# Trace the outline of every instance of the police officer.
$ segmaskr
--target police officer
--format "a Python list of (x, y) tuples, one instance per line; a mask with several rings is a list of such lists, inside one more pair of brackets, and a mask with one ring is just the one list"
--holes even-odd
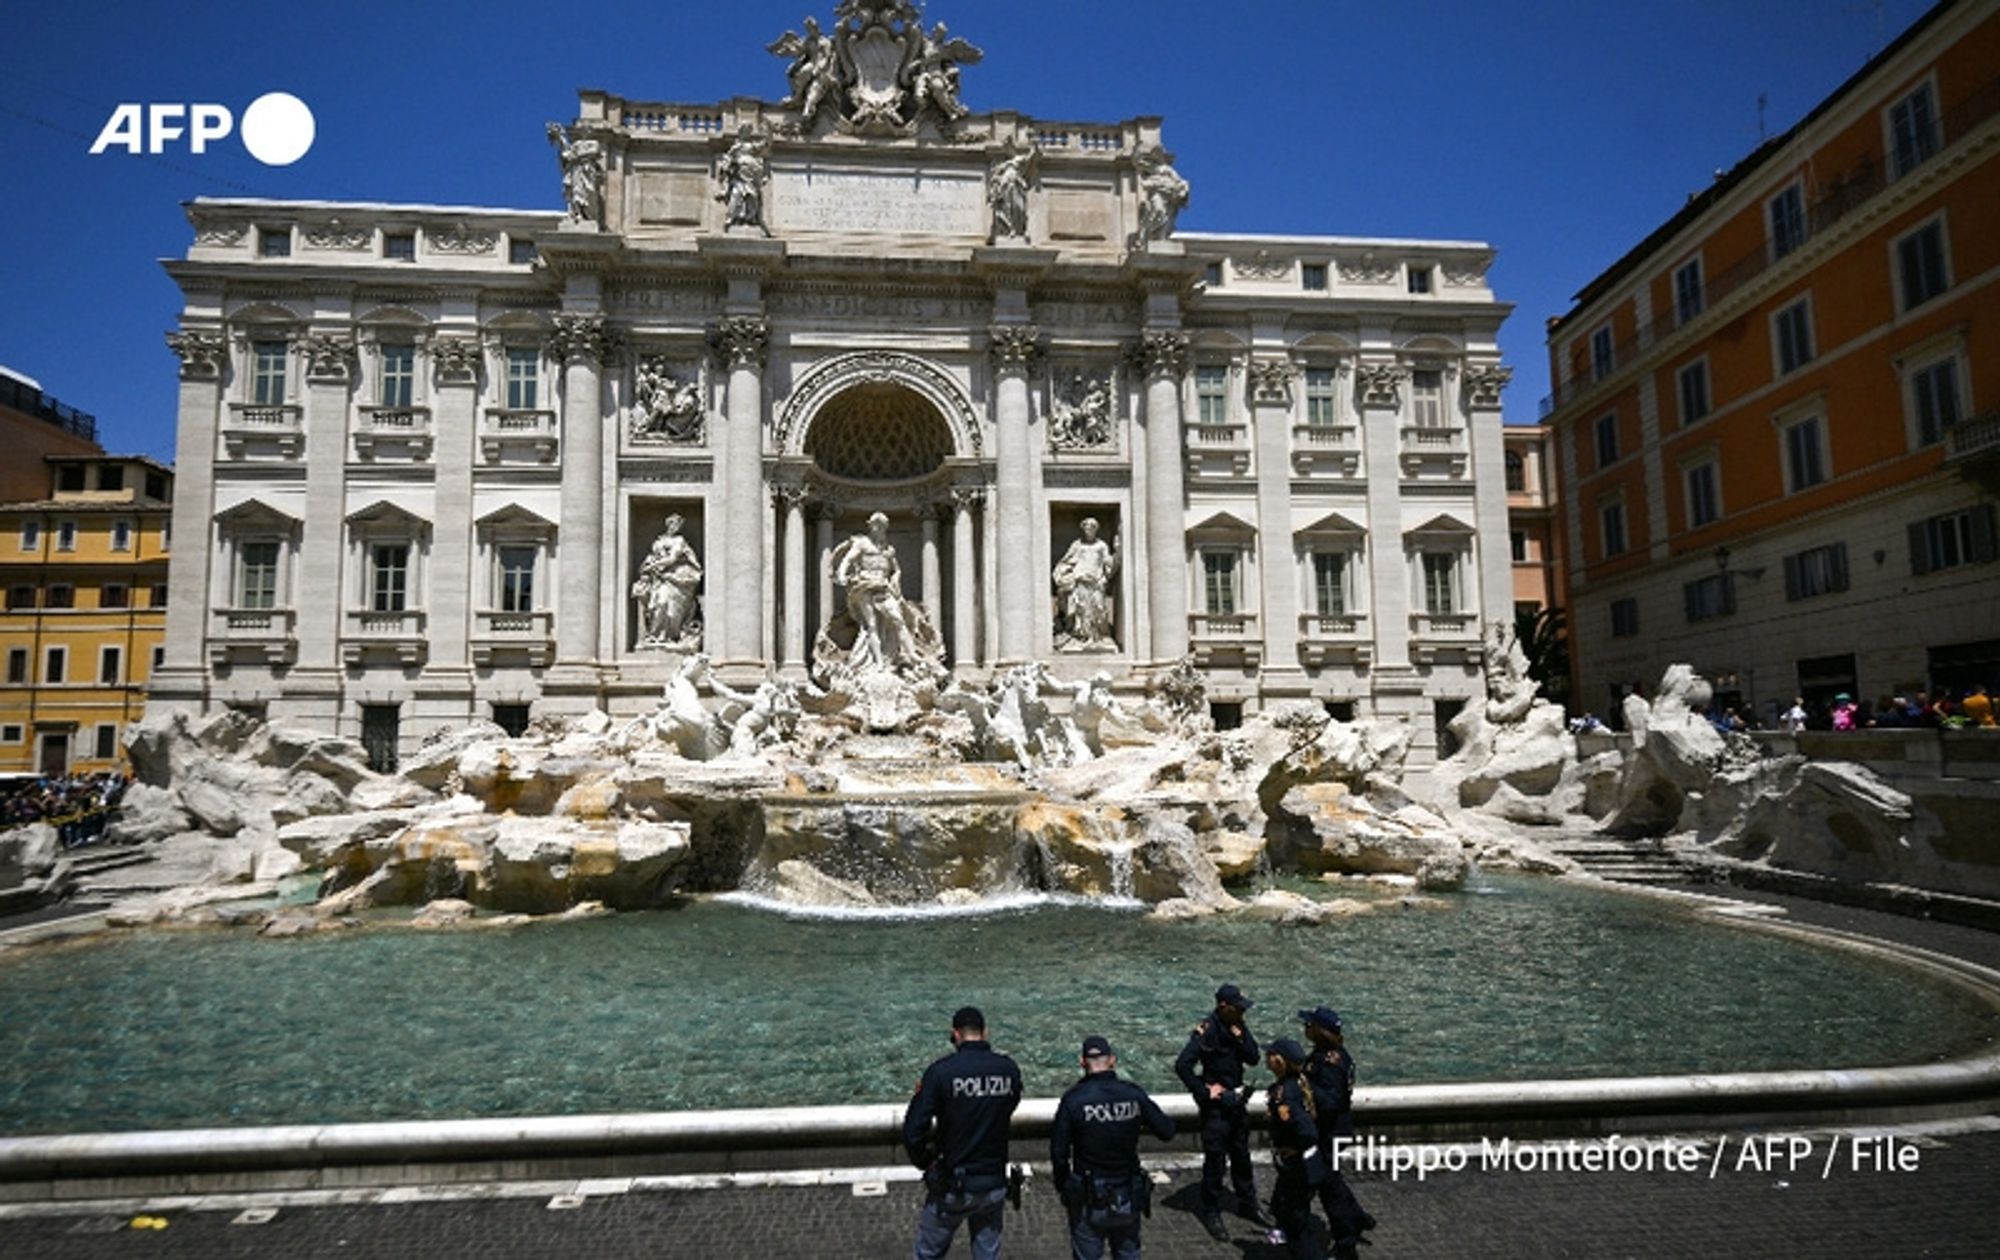
[(1258, 1203), (1249, 1149), (1249, 1124), (1242, 1094), (1244, 1066), (1258, 1063), (1258, 1044), (1243, 1021), (1251, 1002), (1235, 984), (1224, 984), (1216, 991), (1214, 1011), (1198, 1022), (1175, 1063), (1175, 1072), (1194, 1097), (1200, 1112), (1203, 1176), (1199, 1202), (1200, 1220), (1213, 1238), (1224, 1242), (1229, 1237), (1219, 1214), (1225, 1164), (1231, 1176), (1239, 1213), (1256, 1224), (1269, 1226), (1271, 1222)]
[(953, 1013), (951, 1037), (956, 1052), (934, 1062), (923, 1074), (904, 1116), (903, 1141), (910, 1158), (924, 1173), (926, 1197), (919, 1219), (912, 1260), (936, 1260), (946, 1254), (959, 1225), (969, 1223), (973, 1260), (999, 1260), (1008, 1183), (1007, 1156), (1011, 1117), (1023, 1094), (1022, 1078), (1014, 1060), (990, 1049), (983, 1013), (969, 1005)]
[(1319, 1147), (1319, 1128), (1311, 1090), (1300, 1073), (1307, 1055), (1297, 1041), (1282, 1037), (1269, 1044), (1266, 1062), (1275, 1079), (1265, 1094), (1270, 1141), (1278, 1179), (1271, 1205), (1278, 1224), (1267, 1241), (1288, 1246), (1287, 1254), (1297, 1260), (1323, 1260), (1310, 1215), (1314, 1187), (1324, 1177), (1326, 1165)]
[(1320, 1150), (1327, 1161), (1326, 1178), (1319, 1186), (1319, 1197), (1330, 1226), (1335, 1260), (1353, 1258), (1362, 1234), (1375, 1227), (1376, 1220), (1361, 1207), (1339, 1171), (1336, 1139), (1353, 1138), (1352, 1100), (1356, 1069), (1352, 1056), (1345, 1050), (1342, 1018), (1328, 1007), (1322, 1006), (1298, 1012), (1311, 1047), (1302, 1072), (1316, 1106)]
[(1141, 1125), (1163, 1141), (1175, 1134), (1175, 1125), (1140, 1086), (1117, 1077), (1117, 1059), (1105, 1037), (1091, 1035), (1082, 1042), (1080, 1065), (1085, 1075), (1063, 1095), (1056, 1112), (1049, 1144), (1055, 1184), (1069, 1211), (1073, 1260), (1101, 1260), (1108, 1240), (1115, 1260), (1140, 1260), (1141, 1217), (1149, 1212), (1151, 1185), (1138, 1160), (1137, 1149)]

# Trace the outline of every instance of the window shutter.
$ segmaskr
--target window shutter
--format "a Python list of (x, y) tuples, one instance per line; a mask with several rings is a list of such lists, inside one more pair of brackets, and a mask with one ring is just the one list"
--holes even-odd
[(1686, 620), (1691, 623), (1699, 620), (1698, 603), (1698, 597), (1699, 583), (1686, 583), (1684, 587), (1684, 600)]
[(1831, 565), (1831, 589), (1838, 592), (1849, 589), (1849, 578), (1847, 560), (1847, 548), (1843, 542), (1832, 546)]
[(1721, 612), (1726, 615), (1732, 614), (1736, 611), (1734, 575), (1726, 573), (1721, 576)]
[(1975, 508), (1970, 514), (1971, 558), (1974, 563), (1993, 562), (2000, 553), (1996, 552), (1995, 508), (1991, 503)]
[(1926, 540), (1926, 522), (1919, 521), (1908, 525), (1907, 530), (1911, 559), (1912, 574), (1920, 576), (1930, 572), (1929, 556)]
[(1802, 598), (1802, 582), (1801, 573), (1803, 556), (1795, 554), (1784, 557), (1784, 577), (1786, 597), (1788, 601), (1796, 601)]

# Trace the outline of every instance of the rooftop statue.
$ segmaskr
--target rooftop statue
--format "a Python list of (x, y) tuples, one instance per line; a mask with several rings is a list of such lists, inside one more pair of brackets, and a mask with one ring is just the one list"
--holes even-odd
[(1040, 152), (1038, 146), (1006, 152), (996, 159), (990, 170), (987, 197), (993, 216), (991, 239), (995, 242), (1010, 240), (1026, 241), (1029, 235), (1028, 208), (1029, 191), (1037, 181)]
[(793, 58), (787, 73), (792, 92), (782, 103), (783, 108), (799, 110), (801, 129), (810, 129), (824, 107), (835, 102), (842, 85), (841, 62), (833, 39), (823, 33), (814, 17), (804, 19), (805, 35), (788, 31), (766, 49), (773, 54)]
[(1166, 239), (1175, 231), (1179, 213), (1190, 201), (1190, 187), (1170, 163), (1166, 154), (1156, 149), (1140, 154), (1137, 160), (1138, 180), (1141, 199), (1139, 225), (1131, 243), (1133, 248), (1145, 248), (1152, 242)]
[(603, 205), (604, 149), (602, 142), (590, 135), (550, 122), (547, 126), (548, 139), (558, 150), (566, 208), (566, 222), (587, 224), (592, 227), (601, 227)]
[(835, 127), (847, 133), (880, 136), (913, 136), (927, 119), (948, 136), (970, 112), (960, 100), (959, 66), (979, 62), (984, 54), (968, 41), (952, 36), (942, 22), (926, 34), (917, 6), (905, 0), (848, 0), (837, 7), (834, 31), (825, 34), (813, 18), (805, 19), (803, 35), (789, 30), (766, 48), (771, 54), (787, 58), (788, 95), (781, 105), (797, 114), (785, 131), (809, 135), (829, 114)]
[(725, 230), (743, 227), (766, 231), (763, 219), (763, 188), (769, 177), (767, 140), (744, 127), (731, 147), (719, 160), (716, 177), (720, 185), (715, 198), (726, 206)]

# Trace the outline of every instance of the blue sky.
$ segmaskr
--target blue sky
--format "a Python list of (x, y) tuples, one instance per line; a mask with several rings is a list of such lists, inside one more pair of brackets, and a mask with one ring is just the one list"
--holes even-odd
[[(1196, 3), (1192, 0), (930, 0), (925, 13), (985, 49), (985, 63), (965, 70), (963, 97), (974, 110), (1009, 108), (1052, 121), (1109, 121), (1157, 113), (1194, 193), (1183, 229), (1481, 239), (1498, 247), (1493, 286), (1517, 308), (1500, 340), (1517, 376), (1505, 399), (1509, 421), (1532, 421), (1547, 384), (1543, 321), (1567, 310), (1571, 295), (1759, 141), (1759, 95), (1768, 132), (1782, 132), (1929, 7), (1929, 0), (1581, 0)], [(171, 458), (177, 372), (160, 337), (177, 322), (177, 292), (156, 261), (185, 251), (190, 234), (179, 203), (200, 194), (560, 208), (558, 171), (542, 125), (573, 117), (578, 87), (599, 87), (631, 98), (693, 103), (784, 94), (783, 64), (763, 47), (810, 12), (827, 22), (834, 0), (602, 0), (574, 8), (510, 1), (299, 5), (18, 0), (4, 21), (7, 73), (0, 76), (0, 151), (11, 185), (0, 199), (0, 362), (36, 378), (55, 397), (97, 415), (107, 448)], [(258, 165), (234, 138), (202, 155), (87, 154), (118, 102), (217, 101), (236, 111), (273, 89), (303, 97), (319, 120), (312, 152), (287, 169)]]

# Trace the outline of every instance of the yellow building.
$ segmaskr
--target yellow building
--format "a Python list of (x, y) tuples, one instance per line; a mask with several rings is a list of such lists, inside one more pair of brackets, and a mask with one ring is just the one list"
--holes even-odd
[(0, 504), (0, 585), (6, 604), (0, 619), (0, 776), (27, 773), (55, 774), (122, 769), (124, 729), (144, 715), (146, 685), (163, 648), (173, 474), (170, 469), (140, 456), (46, 456), (48, 494), (38, 500)]

